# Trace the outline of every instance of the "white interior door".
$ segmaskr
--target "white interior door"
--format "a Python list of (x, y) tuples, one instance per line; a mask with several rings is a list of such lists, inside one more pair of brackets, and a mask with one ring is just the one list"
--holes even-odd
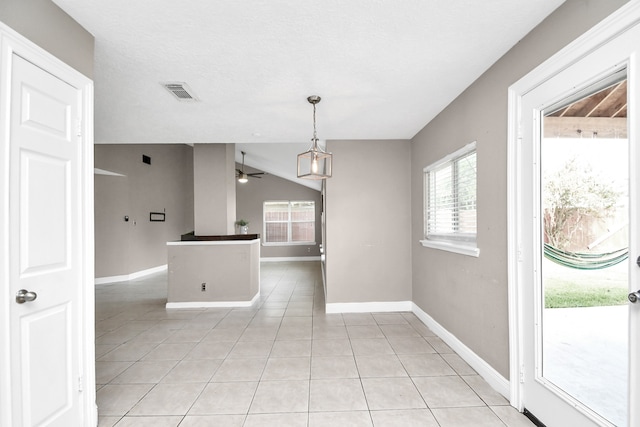
[[(554, 268), (545, 259), (545, 244), (550, 241), (549, 230), (544, 227), (549, 214), (545, 204), (544, 171), (550, 160), (545, 151), (560, 157), (562, 142), (543, 141), (547, 115), (575, 100), (582, 99), (627, 79), (628, 117), (622, 155), (614, 156), (613, 152), (619, 149), (619, 142), (609, 141), (591, 130), (587, 136), (593, 141), (597, 138), (601, 152), (595, 163), (614, 162), (624, 183), (617, 206), (623, 206), (628, 216), (628, 228), (622, 227), (618, 230), (625, 234), (631, 260), (622, 272), (627, 294), (640, 288), (640, 269), (635, 262), (640, 253), (639, 217), (640, 213), (640, 182), (636, 171), (640, 163), (638, 136), (640, 121), (637, 104), (640, 99), (640, 63), (638, 59), (640, 28), (635, 26), (553, 75), (522, 96), (520, 114), (521, 137), (518, 186), (519, 196), (519, 287), (522, 322), (522, 365), (520, 369), (522, 406), (547, 426), (640, 426), (638, 406), (640, 385), (638, 344), (640, 340), (640, 305), (627, 302), (617, 311), (551, 311), (544, 295), (549, 294), (549, 271)], [(569, 264), (577, 249), (571, 249), (556, 255)], [(573, 149), (582, 155), (590, 150), (585, 142)], [(584, 180), (576, 182), (575, 188), (585, 189), (589, 174)], [(616, 375), (623, 383), (614, 385)], [(586, 194), (593, 197), (595, 190), (588, 190)], [(597, 362), (587, 361), (595, 355)], [(613, 400), (607, 404), (601, 404), (608, 398)], [(614, 336), (622, 337), (618, 341), (612, 340)], [(575, 128), (577, 134), (584, 130)]]
[(22, 417), (20, 425), (42, 425), (54, 421), (59, 425), (80, 425), (79, 401), (80, 369), (79, 297), (81, 278), (79, 182), (80, 148), (74, 125), (80, 116), (78, 93), (76, 89), (16, 55), (13, 61), (11, 140), (10, 154), (13, 167), (10, 176), (10, 247), (15, 256), (11, 264), (11, 294), (16, 296), (21, 289), (32, 293), (36, 300), (12, 304), (12, 384), (15, 395), (23, 398), (14, 400), (14, 414)]
[[(87, 106), (87, 79), (39, 53), (30, 45), (24, 45), (0, 31), (2, 88), (0, 92), (3, 108), (0, 118), (2, 133), (2, 209), (0, 223), (7, 238), (0, 253), (0, 265), (3, 270), (1, 332), (0, 337), (4, 355), (0, 357), (3, 381), (0, 387), (0, 424), (9, 426), (90, 426), (96, 422), (93, 349), (93, 281), (92, 242), (91, 201), (86, 198), (93, 180), (87, 169), (92, 168), (90, 130), (85, 115), (92, 109)], [(52, 64), (53, 74), (33, 63)], [(57, 76), (61, 74), (75, 83), (71, 84)], [(16, 52), (23, 51), (25, 58)]]

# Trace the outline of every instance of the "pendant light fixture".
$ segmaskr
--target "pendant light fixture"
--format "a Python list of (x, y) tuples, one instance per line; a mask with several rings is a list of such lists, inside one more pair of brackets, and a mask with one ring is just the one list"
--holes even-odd
[(312, 95), (307, 98), (308, 102), (313, 105), (313, 137), (311, 146), (309, 150), (297, 156), (297, 177), (301, 178), (319, 180), (332, 177), (332, 154), (323, 150), (322, 148), (318, 146), (318, 141), (316, 129), (316, 106), (321, 100), (320, 96)]

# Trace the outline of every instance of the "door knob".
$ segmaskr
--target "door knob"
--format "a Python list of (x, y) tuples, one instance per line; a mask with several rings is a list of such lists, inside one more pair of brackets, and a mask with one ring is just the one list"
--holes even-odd
[(629, 293), (628, 298), (631, 303), (636, 303), (639, 299), (640, 301), (640, 290), (637, 290), (639, 291)]
[(18, 304), (22, 304), (26, 302), (33, 301), (37, 298), (37, 294), (35, 292), (31, 292), (24, 289), (22, 289), (17, 292), (16, 297), (16, 301)]

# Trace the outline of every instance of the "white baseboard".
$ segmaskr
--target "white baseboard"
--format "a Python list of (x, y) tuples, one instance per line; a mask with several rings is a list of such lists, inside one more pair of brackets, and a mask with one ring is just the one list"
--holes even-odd
[(126, 275), (112, 276), (99, 278), (95, 278), (95, 285), (114, 283), (133, 280), (149, 275), (161, 272), (167, 270), (167, 264), (136, 272)]
[(119, 276), (112, 276), (99, 278), (95, 278), (95, 285), (100, 285), (105, 284), (116, 283), (130, 280), (128, 275), (121, 275)]
[(413, 303), (410, 301), (398, 301), (396, 302), (374, 302), (352, 303), (327, 303), (325, 306), (326, 313), (367, 313), (390, 312), (400, 312), (404, 311), (408, 312), (412, 311), (412, 307)]
[(450, 347), (500, 394), (509, 400), (510, 392), (510, 382), (474, 352), (414, 303), (412, 303), (412, 310), (415, 315), (440, 338)]
[(264, 257), (260, 258), (260, 262), (284, 262), (305, 261), (320, 261), (322, 257), (318, 256), (310, 256), (308, 257)]
[(324, 255), (321, 255), (321, 264), (322, 280), (324, 296), (324, 300), (326, 301), (327, 294), (326, 277), (326, 265)]
[(240, 308), (249, 307), (253, 306), (260, 296), (260, 292), (258, 292), (252, 299), (251, 301), (207, 301), (185, 302), (166, 302), (166, 308), (169, 309), (201, 308)]

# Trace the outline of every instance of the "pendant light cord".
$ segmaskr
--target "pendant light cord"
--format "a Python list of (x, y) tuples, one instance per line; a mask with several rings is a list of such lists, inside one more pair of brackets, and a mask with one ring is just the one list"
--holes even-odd
[(313, 135), (313, 142), (314, 148), (317, 144), (317, 140), (316, 123), (316, 105), (314, 102), (313, 107), (313, 126), (314, 130)]

